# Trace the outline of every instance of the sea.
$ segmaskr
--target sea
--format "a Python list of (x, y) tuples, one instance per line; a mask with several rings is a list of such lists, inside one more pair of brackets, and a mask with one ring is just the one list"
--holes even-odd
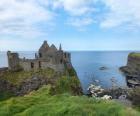
[[(87, 93), (87, 88), (88, 88), (90, 84), (97, 84), (102, 86), (102, 88), (108, 88), (112, 87), (114, 83), (118, 87), (125, 88), (126, 86), (126, 80), (125, 75), (118, 69), (122, 66), (124, 66), (127, 64), (127, 60), (128, 54), (132, 51), (70, 51), (72, 64), (76, 71), (82, 87), (84, 93)], [(7, 67), (8, 65), (6, 52), (0, 52), (0, 67)], [(25, 57), (28, 58), (34, 58), (35, 54), (35, 52), (29, 52), (25, 51), (27, 52), (17, 52), (19, 53), (21, 58)], [(113, 83), (112, 81), (113, 79)]]

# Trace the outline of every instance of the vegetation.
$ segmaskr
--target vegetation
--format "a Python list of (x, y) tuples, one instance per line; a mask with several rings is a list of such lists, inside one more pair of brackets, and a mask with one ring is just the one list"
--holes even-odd
[(19, 71), (15, 72), (11, 71), (4, 72), (4, 73), (0, 78), (1, 78), (8, 81), (9, 82), (15, 85), (20, 85), (20, 83), (24, 81), (26, 79), (30, 78), (34, 75), (39, 76), (50, 78), (54, 76), (55, 75), (55, 71), (53, 69), (47, 68), (49, 69), (41, 70), (43, 69), (32, 71)]
[(73, 76), (77, 75), (75, 70), (73, 69), (75, 68), (69, 68), (71, 69), (67, 69), (69, 76)]
[(82, 92), (79, 80), (78, 81), (77, 77), (68, 77), (64, 76), (60, 78), (59, 79), (56, 84), (54, 88), (52, 88), (51, 92), (53, 95), (56, 94), (69, 93), (73, 95), (81, 95), (81, 91)]
[(134, 53), (130, 53), (129, 56), (136, 57), (140, 57), (140, 53), (138, 53), (132, 52)]
[(8, 99), (9, 99), (9, 98), (14, 96), (11, 92), (7, 91), (0, 91), (0, 101), (2, 101)]
[[(93, 98), (90, 98), (86, 96), (82, 96), (81, 93), (81, 89), (79, 80), (78, 79), (74, 70), (68, 70), (68, 76), (65, 76), (59, 75), (57, 79), (53, 79), (53, 85), (52, 83), (48, 83), (48, 85), (45, 85), (41, 88), (39, 90), (30, 92), (29, 94), (21, 97), (16, 97), (11, 94), (12, 93), (4, 92), (0, 92), (0, 116), (66, 116), (118, 116), (139, 116), (139, 112), (136, 111), (130, 108), (125, 107), (113, 101), (105, 101)], [(27, 72), (23, 71), (17, 72), (11, 72), (9, 71), (4, 74), (1, 78), (5, 79), (15, 85), (19, 85), (22, 81), (28, 78), (31, 78), (33, 75), (42, 76), (45, 78), (49, 78), (50, 79), (56, 76), (56, 71), (55, 73), (52, 69), (49, 69), (45, 70), (39, 70)], [(81, 95), (79, 96), (74, 96), (76, 95)]]
[(48, 86), (44, 86), (40, 89), (38, 91), (34, 91), (32, 92), (28, 95), (21, 97), (12, 98), (8, 100), (0, 102), (0, 116), (48, 116), (65, 116), (63, 115), (72, 116), (117, 116), (138, 116), (139, 114), (138, 112), (130, 108), (127, 108), (121, 105), (111, 101), (107, 101), (99, 100), (93, 98), (89, 98), (85, 96), (71, 96), (69, 93), (65, 94), (53, 95), (55, 96), (50, 95), (51, 86), (49, 84)]

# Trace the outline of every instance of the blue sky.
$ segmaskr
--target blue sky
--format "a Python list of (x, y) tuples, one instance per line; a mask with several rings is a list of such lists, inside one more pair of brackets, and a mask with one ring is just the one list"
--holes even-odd
[(37, 50), (45, 39), (50, 44), (54, 43), (58, 47), (61, 42), (64, 50), (70, 50), (140, 50), (140, 0), (0, 0), (0, 51), (12, 50), (17, 51), (30, 51)]

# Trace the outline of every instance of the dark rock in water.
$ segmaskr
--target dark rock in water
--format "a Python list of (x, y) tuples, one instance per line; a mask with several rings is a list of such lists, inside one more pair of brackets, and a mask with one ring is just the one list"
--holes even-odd
[(120, 69), (126, 76), (127, 84), (129, 87), (133, 87), (140, 86), (140, 53), (130, 53), (128, 56), (128, 58), (127, 65), (120, 68)]
[(98, 69), (103, 70), (108, 70), (108, 68), (106, 67), (101, 67)]

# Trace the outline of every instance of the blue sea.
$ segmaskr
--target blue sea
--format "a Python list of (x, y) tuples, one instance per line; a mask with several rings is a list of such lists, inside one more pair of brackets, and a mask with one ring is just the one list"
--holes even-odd
[[(71, 52), (71, 57), (72, 63), (77, 73), (79, 78), (84, 92), (86, 93), (89, 85), (95, 82), (95, 80), (99, 80), (99, 82), (98, 84), (102, 86), (104, 88), (110, 88), (112, 85), (111, 78), (114, 78), (117, 84), (117, 86), (122, 87), (126, 87), (126, 80), (124, 75), (119, 71), (119, 67), (126, 65), (127, 61), (127, 57), (130, 52), (131, 51), (83, 51), (79, 52), (79, 51), (77, 52)], [(0, 52), (0, 67), (5, 67), (8, 65), (7, 61), (7, 57), (6, 52)], [(34, 53), (36, 52), (18, 52), (20, 53), (20, 57), (34, 58)], [(104, 70), (100, 70), (101, 67), (105, 67), (108, 69)]]

